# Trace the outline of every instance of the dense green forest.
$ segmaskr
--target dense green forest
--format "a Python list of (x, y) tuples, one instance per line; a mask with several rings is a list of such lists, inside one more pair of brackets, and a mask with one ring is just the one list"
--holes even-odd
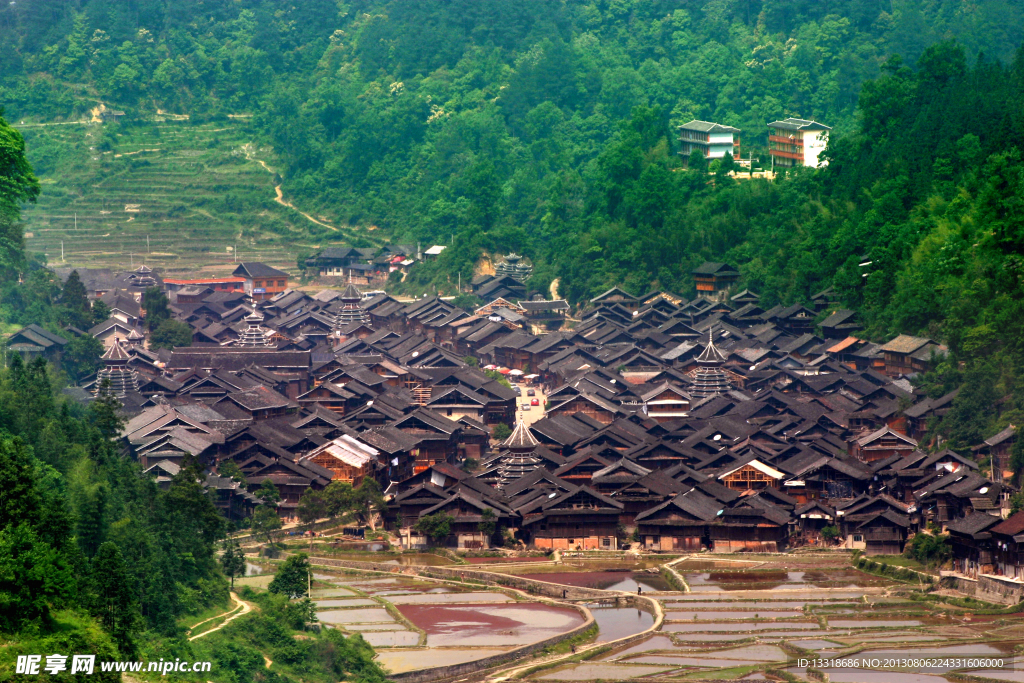
[[(968, 55), (1009, 62), (1024, 33), (1024, 10), (1019, 3), (994, 0), (966, 3), (925, 0), (548, 0), (306, 1), (285, 6), (264, 0), (197, 0), (189, 1), (29, 0), (0, 8), (0, 98), (11, 119), (79, 119), (100, 100), (139, 120), (158, 110), (188, 114), (196, 122), (242, 113), (253, 114), (255, 128), (283, 162), (284, 190), (306, 207), (345, 225), (380, 226), (394, 242), (453, 243), (458, 247), (405, 286), (410, 291), (432, 286), (451, 292), (458, 273), (470, 274), (480, 253), (514, 249), (534, 259), (538, 290), (560, 275), (574, 300), (620, 282), (639, 290), (654, 285), (688, 291), (687, 269), (708, 254), (721, 257), (723, 245), (734, 245), (737, 237), (680, 214), (691, 198), (675, 190), (692, 182), (677, 178), (673, 127), (697, 117), (743, 128), (744, 154), (763, 154), (767, 122), (793, 114), (826, 122), (840, 135), (856, 132), (860, 84), (877, 76), (894, 53), (912, 66), (932, 42), (956, 37)], [(586, 278), (577, 278), (580, 263), (586, 263)]]
[[(872, 336), (880, 339), (898, 332), (928, 335), (950, 344), (950, 360), (921, 382), (934, 394), (963, 385), (955, 410), (935, 429), (961, 448), (1022, 415), (1022, 326), (1024, 90), (1024, 7), (1009, 1), (865, 0), (814, 2), (807, 0), (496, 0), (304, 2), (286, 6), (267, 1), (126, 2), (33, 0), (0, 8), (0, 98), (13, 120), (76, 119), (101, 100), (140, 121), (157, 110), (190, 114), (194, 123), (252, 113), (254, 130), (277, 153), (287, 194), (338, 223), (378, 228), (392, 241), (452, 244), (436, 262), (419, 268), (401, 287), (454, 293), (457, 277), (472, 274), (481, 254), (517, 250), (536, 264), (532, 285), (540, 292), (557, 276), (562, 294), (577, 303), (616, 283), (636, 292), (661, 287), (692, 295), (689, 269), (706, 258), (734, 262), (766, 304), (798, 302), (831, 284), (862, 315)], [(728, 165), (684, 168), (675, 143), (675, 126), (695, 117), (743, 128), (743, 156), (763, 160), (766, 121), (792, 115), (819, 120), (834, 127), (826, 169), (790, 173), (771, 182), (730, 176)]]

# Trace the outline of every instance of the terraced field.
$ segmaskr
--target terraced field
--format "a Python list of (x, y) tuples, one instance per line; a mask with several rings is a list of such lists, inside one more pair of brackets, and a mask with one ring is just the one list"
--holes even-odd
[(38, 203), (24, 210), (28, 250), (45, 254), (52, 265), (61, 262), (61, 241), (66, 264), (90, 267), (127, 267), (141, 259), (169, 274), (222, 273), (233, 268), (236, 247), (238, 260), (258, 260), (295, 272), (297, 255), (325, 244), (366, 238), (346, 226), (335, 226), (329, 217), (307, 215), (276, 200), (273, 150), (256, 148), (250, 126), (242, 119), (196, 125), (186, 121), (162, 120), (131, 126), (92, 123), (18, 125), (26, 139), (29, 155), (43, 186)]

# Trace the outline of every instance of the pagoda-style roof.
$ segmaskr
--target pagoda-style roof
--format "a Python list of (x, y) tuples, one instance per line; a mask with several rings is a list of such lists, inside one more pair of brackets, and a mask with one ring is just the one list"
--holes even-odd
[(708, 333), (708, 342), (704, 350), (696, 359), (697, 364), (720, 364), (726, 361), (725, 355), (721, 353), (713, 343), (713, 326)]
[(516, 450), (531, 450), (536, 447), (539, 443), (531, 431), (521, 419), (517, 424), (515, 429), (512, 433), (501, 445), (505, 448)]
[(101, 357), (102, 361), (127, 362), (131, 358), (130, 354), (122, 347), (119, 339), (115, 338), (114, 342)]

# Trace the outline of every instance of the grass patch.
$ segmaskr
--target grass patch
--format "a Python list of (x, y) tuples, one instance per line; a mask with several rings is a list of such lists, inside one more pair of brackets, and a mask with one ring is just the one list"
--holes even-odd
[(908, 567), (903, 567), (893, 564), (877, 561), (873, 558), (860, 557), (854, 564), (857, 569), (863, 572), (904, 583), (926, 586), (930, 586), (937, 582), (937, 577), (929, 574), (921, 573)]
[(957, 598), (959, 597), (937, 595), (932, 593), (920, 593), (907, 596), (914, 601), (936, 603), (970, 609), (972, 613), (990, 615), (1013, 614), (1024, 612), (1024, 602), (1009, 606), (1003, 606), (983, 601), (971, 597)]

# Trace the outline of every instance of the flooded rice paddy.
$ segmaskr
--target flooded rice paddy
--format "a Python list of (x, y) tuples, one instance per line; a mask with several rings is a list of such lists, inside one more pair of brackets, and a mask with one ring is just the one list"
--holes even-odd
[[(674, 565), (692, 589), (686, 593), (667, 589), (650, 596), (662, 602), (665, 620), (658, 632), (601, 654), (592, 661), (564, 665), (536, 673), (531, 678), (548, 681), (603, 681), (658, 678), (668, 680), (779, 680), (779, 675), (765, 675), (768, 670), (783, 670), (800, 682), (813, 680), (797, 659), (815, 656), (838, 657), (856, 655), (874, 660), (889, 657), (1001, 657), (1008, 662), (1015, 655), (1014, 646), (1024, 634), (1024, 614), (997, 616), (987, 623), (982, 616), (968, 621), (948, 607), (908, 599), (908, 587), (853, 570), (847, 566), (799, 567), (801, 561), (813, 566), (814, 559), (778, 558), (743, 562), (687, 560)], [(824, 669), (835, 683), (950, 683), (950, 669), (921, 670)], [(984, 670), (954, 672), (1016, 683), (1024, 683), (1022, 671), (1007, 669)], [(590, 572), (564, 580), (567, 585), (597, 587), (604, 582), (603, 572)], [(1016, 634), (1017, 642), (997, 642), (1001, 632)], [(559, 582), (550, 572), (544, 580)]]
[[(816, 656), (882, 659), (889, 657), (1001, 657), (1008, 662), (1021, 653), (1013, 649), (1024, 640), (1024, 614), (973, 616), (955, 608), (910, 599), (910, 588), (850, 569), (843, 559), (777, 556), (772, 559), (687, 559), (674, 565), (690, 587), (690, 592), (674, 590), (655, 569), (670, 558), (585, 561), (576, 559), (555, 566), (546, 558), (466, 558), (479, 569), (564, 585), (636, 594), (637, 589), (660, 602), (665, 619), (658, 630), (645, 635), (655, 624), (655, 615), (610, 599), (579, 602), (594, 618), (598, 632), (591, 645), (612, 644), (592, 659), (540, 669), (527, 678), (548, 681), (609, 681), (658, 678), (668, 680), (778, 680), (780, 670), (800, 681), (815, 680), (798, 659)], [(327, 627), (362, 635), (377, 651), (378, 661), (393, 673), (467, 662), (495, 655), (569, 631), (584, 623), (584, 615), (569, 605), (553, 605), (525, 595), (480, 586), (420, 579), (412, 576), (334, 574), (318, 566), (314, 595), (320, 619)], [(1023, 662), (1014, 669), (940, 670), (823, 669), (835, 683), (952, 683), (960, 673), (1008, 683), (1024, 683)], [(270, 579), (259, 566), (247, 573), (254, 579)]]
[(587, 603), (586, 605), (594, 618), (599, 630), (597, 642), (608, 642), (643, 632), (652, 627), (655, 620), (653, 614), (638, 609), (595, 603)]

